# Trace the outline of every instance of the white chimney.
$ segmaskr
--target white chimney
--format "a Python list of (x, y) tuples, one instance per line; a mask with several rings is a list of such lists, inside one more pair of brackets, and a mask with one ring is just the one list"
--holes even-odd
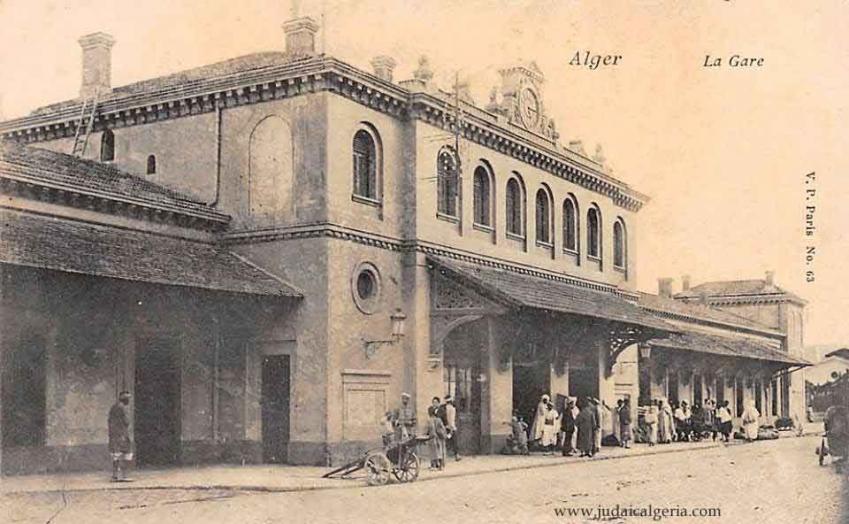
[(672, 298), (672, 285), (674, 279), (670, 278), (658, 278), (658, 293), (661, 297)]
[(683, 275), (682, 278), (682, 291), (685, 291), (683, 292), (689, 291), (690, 287), (690, 275)]
[(766, 271), (765, 274), (765, 285), (770, 286), (774, 285), (774, 272), (772, 271)]
[(81, 37), (78, 41), (82, 49), (82, 80), (80, 92), (80, 98), (88, 98), (97, 93), (102, 93), (111, 90), (111, 49), (115, 42), (114, 38), (109, 34), (98, 32)]
[(393, 72), (397, 62), (391, 57), (382, 55), (374, 58), (371, 63), (375, 75), (382, 80), (389, 82), (393, 82)]
[(291, 58), (300, 58), (313, 56), (316, 54), (315, 43), (315, 35), (319, 28), (318, 23), (310, 17), (299, 17), (284, 22), (282, 26), (285, 34), (285, 52)]

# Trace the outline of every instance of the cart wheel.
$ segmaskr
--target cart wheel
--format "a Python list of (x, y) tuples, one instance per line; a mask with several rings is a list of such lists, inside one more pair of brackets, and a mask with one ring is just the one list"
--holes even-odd
[(367, 473), (367, 482), (369, 486), (384, 485), (388, 483), (390, 479), (390, 474), (392, 467), (390, 461), (383, 452), (373, 453), (367, 456), (364, 462), (364, 467)]
[(412, 482), (416, 480), (419, 474), (420, 466), (420, 461), (416, 454), (412, 452), (405, 454), (404, 463), (398, 465), (398, 467), (393, 471), (396, 478), (401, 482)]

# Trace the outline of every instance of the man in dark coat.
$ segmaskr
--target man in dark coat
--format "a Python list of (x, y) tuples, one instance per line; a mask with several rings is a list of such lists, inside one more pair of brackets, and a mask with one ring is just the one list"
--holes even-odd
[(562, 456), (570, 456), (573, 454), (574, 450), (572, 446), (572, 439), (576, 428), (575, 405), (575, 401), (570, 399), (567, 402), (561, 421), (561, 429), (564, 434), (564, 438), (562, 450)]
[(129, 407), (130, 395), (128, 391), (122, 391), (117, 402), (111, 407), (108, 416), (108, 446), (112, 461), (113, 470), (112, 477), (112, 482), (126, 481), (126, 465), (133, 459), (132, 446), (129, 431), (130, 419), (128, 411)]
[(632, 431), (631, 427), (632, 423), (632, 416), (629, 398), (625, 398), (621, 408), (619, 409), (618, 413), (620, 429), (620, 439), (623, 447), (627, 448), (631, 448)]
[(581, 402), (580, 411), (575, 422), (577, 430), (577, 446), (581, 456), (593, 456), (595, 453), (595, 447), (594, 436), (596, 429), (599, 425), (596, 407), (586, 399)]

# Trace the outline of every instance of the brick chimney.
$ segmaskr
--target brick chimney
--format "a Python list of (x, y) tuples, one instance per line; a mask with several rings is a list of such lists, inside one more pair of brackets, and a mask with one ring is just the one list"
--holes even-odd
[(300, 58), (313, 56), (316, 54), (315, 43), (315, 36), (319, 28), (318, 23), (309, 16), (295, 18), (284, 22), (282, 26), (285, 34), (285, 52), (291, 58)]
[(80, 92), (80, 98), (87, 98), (97, 93), (103, 93), (111, 90), (111, 49), (115, 42), (114, 38), (109, 34), (98, 32), (81, 37), (78, 41), (82, 49), (82, 80)]
[(774, 285), (774, 271), (766, 271), (765, 274), (765, 285), (770, 286)]
[(371, 63), (375, 75), (382, 80), (389, 82), (393, 82), (393, 72), (397, 62), (392, 57), (381, 55), (374, 58)]
[(674, 279), (670, 278), (658, 278), (658, 292), (659, 296), (668, 298), (672, 298), (672, 286)]
[(689, 291), (690, 287), (690, 275), (683, 275), (681, 281), (682, 279), (682, 291), (684, 292)]

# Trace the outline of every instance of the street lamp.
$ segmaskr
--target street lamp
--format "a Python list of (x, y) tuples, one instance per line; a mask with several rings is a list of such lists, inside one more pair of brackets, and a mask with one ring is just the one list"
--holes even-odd
[(385, 345), (393, 345), (400, 342), (405, 334), (406, 315), (402, 312), (400, 308), (397, 308), (394, 313), (390, 315), (391, 327), (391, 338), (384, 340), (364, 340), (364, 347), (366, 358), (369, 359), (373, 358), (379, 348)]
[(646, 360), (650, 359), (651, 355), (651, 345), (643, 343), (638, 346), (640, 358)]

